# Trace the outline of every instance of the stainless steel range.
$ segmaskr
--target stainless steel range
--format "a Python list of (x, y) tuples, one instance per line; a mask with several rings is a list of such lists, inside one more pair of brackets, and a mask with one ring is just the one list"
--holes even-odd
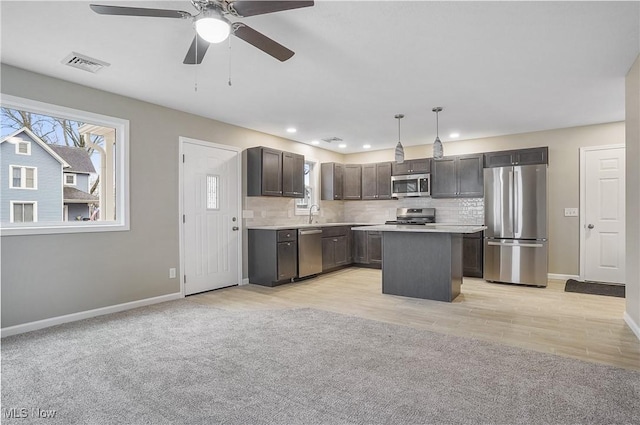
[(396, 220), (390, 221), (386, 221), (385, 224), (414, 225), (423, 225), (429, 223), (435, 223), (436, 219), (436, 213), (435, 208), (397, 208), (396, 216)]

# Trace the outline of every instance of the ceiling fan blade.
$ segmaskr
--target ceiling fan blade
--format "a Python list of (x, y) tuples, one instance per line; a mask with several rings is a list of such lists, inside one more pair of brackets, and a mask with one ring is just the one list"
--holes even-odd
[(234, 35), (282, 62), (286, 61), (294, 55), (294, 52), (292, 51), (266, 36), (242, 23), (234, 23), (233, 27), (234, 31)]
[(91, 4), (90, 7), (93, 11), (99, 14), (108, 15), (133, 16), (146, 17), (182, 18), (193, 17), (190, 13), (184, 11), (172, 10), (158, 9), (140, 8), (116, 6), (100, 5)]
[(267, 1), (269, 0), (261, 1), (237, 0), (229, 4), (230, 8), (234, 11), (241, 17), (245, 17), (281, 11), (300, 8), (313, 6), (315, 1)]
[(188, 64), (192, 65), (201, 63), (208, 48), (210, 43), (205, 40), (198, 35), (196, 35), (193, 40), (182, 64)]

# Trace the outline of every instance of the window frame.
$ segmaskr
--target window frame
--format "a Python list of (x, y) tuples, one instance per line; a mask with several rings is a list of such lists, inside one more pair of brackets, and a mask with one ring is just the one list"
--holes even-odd
[(129, 145), (130, 124), (128, 120), (38, 101), (2, 93), (0, 103), (2, 107), (27, 111), (38, 114), (70, 119), (76, 121), (107, 127), (115, 129), (115, 135), (116, 145), (114, 163), (115, 163), (116, 215), (117, 219), (113, 221), (88, 221), (32, 222), (23, 224), (10, 222), (11, 226), (6, 226), (7, 222), (0, 224), (0, 236), (47, 234), (91, 233), (95, 232), (130, 231), (130, 195), (129, 170), (130, 166)]
[[(313, 165), (310, 178), (310, 182), (313, 189), (312, 196), (310, 200), (310, 207), (305, 209), (299, 208), (296, 201), (294, 201), (294, 215), (299, 216), (305, 216), (309, 215), (309, 208), (314, 204), (319, 206), (320, 175), (320, 161), (312, 158), (305, 157), (305, 163), (312, 163)], [(315, 209), (312, 214), (314, 216), (319, 216), (320, 214), (319, 210)]]
[[(9, 167), (9, 189), (32, 190), (38, 190), (38, 176), (37, 167), (30, 166), (16, 165), (10, 164)], [(26, 175), (26, 169), (33, 169), (33, 177), (34, 187), (27, 187), (26, 184), (27, 180)], [(20, 186), (14, 186), (13, 173), (15, 169), (20, 169)]]
[[(63, 185), (66, 186), (77, 186), (77, 174), (73, 173), (64, 173), (63, 171)], [(68, 184), (66, 178), (69, 176), (73, 177), (73, 182)]]
[[(37, 209), (38, 202), (36, 201), (32, 201), (17, 200), (13, 201), (10, 201), (10, 222), (13, 223), (15, 222), (14, 210), (14, 206), (17, 204), (23, 205), (28, 204), (33, 205), (33, 221), (31, 222), (25, 222), (28, 223), (37, 223), (38, 213), (38, 207)], [(25, 223), (23, 222), (17, 222), (20, 223)]]
[[(15, 144), (15, 154), (17, 155), (30, 156), (31, 154), (31, 142), (27, 141), (20, 141), (16, 143)], [(26, 145), (27, 147), (27, 151), (26, 153), (20, 152), (19, 148), (20, 146), (21, 145)]]

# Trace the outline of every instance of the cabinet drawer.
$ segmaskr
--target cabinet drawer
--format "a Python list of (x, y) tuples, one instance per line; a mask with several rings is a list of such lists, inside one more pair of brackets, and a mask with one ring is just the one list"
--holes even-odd
[(329, 227), (323, 227), (322, 230), (322, 238), (327, 237), (346, 236), (349, 231), (350, 231), (350, 227), (346, 226), (333, 226)]
[(286, 230), (279, 230), (277, 233), (277, 242), (297, 241), (297, 233), (295, 229), (288, 229)]

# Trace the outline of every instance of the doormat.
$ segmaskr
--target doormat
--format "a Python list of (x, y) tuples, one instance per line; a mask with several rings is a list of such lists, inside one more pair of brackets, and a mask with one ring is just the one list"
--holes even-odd
[(572, 279), (567, 279), (565, 287), (565, 292), (571, 292), (588, 294), (609, 296), (625, 298), (625, 285), (618, 285), (598, 283), (586, 282), (579, 281)]

